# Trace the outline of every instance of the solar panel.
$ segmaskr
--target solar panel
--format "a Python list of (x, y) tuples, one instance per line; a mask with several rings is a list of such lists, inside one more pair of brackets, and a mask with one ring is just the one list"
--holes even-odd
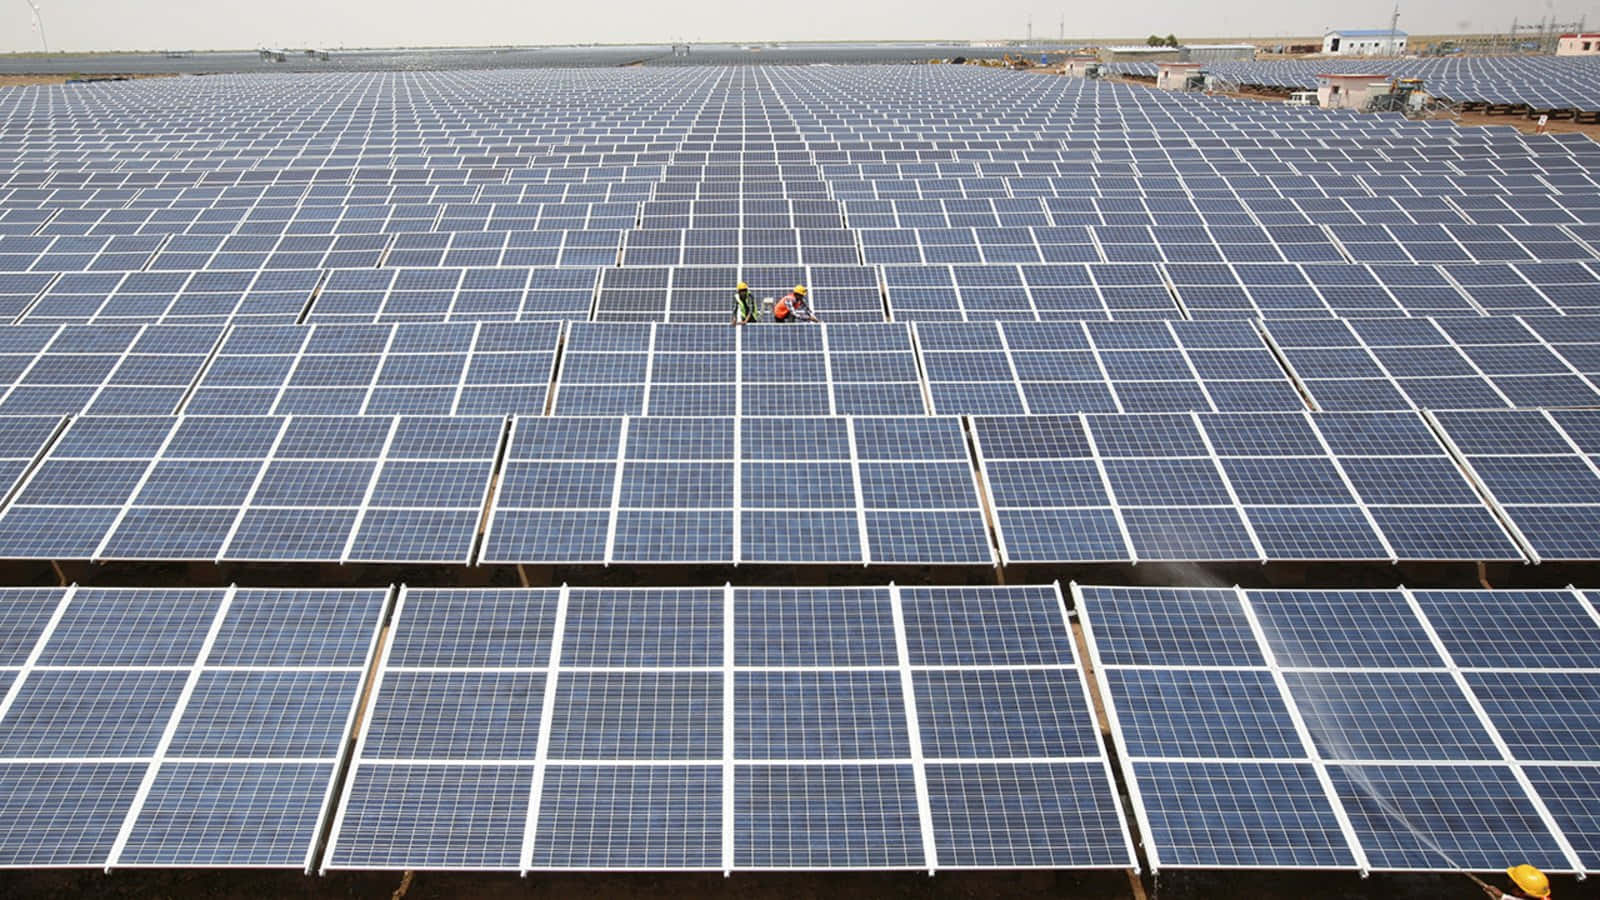
[[(1513, 767), (1525, 762), (1568, 764), (1586, 756), (1589, 672), (1540, 668), (1522, 655), (1470, 656), (1471, 649), (1500, 627), (1499, 602), (1507, 601), (1510, 640), (1530, 614), (1593, 629), (1595, 623), (1575, 592), (1459, 591), (1283, 591), (1078, 587), (1075, 594), (1130, 784), (1137, 785), (1136, 805), (1153, 835), (1152, 864), (1186, 866), (1337, 865), (1325, 857), (1295, 855), (1319, 846), (1304, 822), (1333, 820), (1341, 834), (1332, 846), (1355, 854), (1344, 863), (1384, 870), (1492, 869), (1501, 855), (1540, 857), (1556, 869), (1578, 865), (1557, 831), (1569, 824), (1582, 836), (1585, 804), (1572, 800), (1567, 772), (1547, 772), (1550, 797)], [(1240, 642), (1261, 655), (1236, 659), (1195, 651), (1196, 639), (1224, 631), (1212, 612), (1211, 629), (1197, 633), (1194, 616), (1173, 613), (1208, 609), (1232, 612)], [(1198, 828), (1206, 819), (1173, 817), (1203, 809), (1222, 822), (1251, 821), (1293, 810), (1292, 824), (1282, 834)], [(1229, 781), (1253, 786), (1249, 801), (1222, 795), (1217, 785)], [(1497, 630), (1491, 641), (1503, 645), (1507, 635)]]
[[(328, 868), (641, 869), (898, 868), (1131, 865), (1132, 857), (1058, 593), (1052, 588), (729, 588), (716, 589), (404, 590), (327, 857)], [(464, 847), (461, 833), (482, 838)]]
[(1499, 871), (1505, 858), (1527, 859), (1534, 866), (1555, 870), (1571, 866), (1543, 820), (1529, 808), (1526, 795), (1508, 767), (1447, 765), (1402, 766), (1386, 765), (1330, 765), (1328, 771), (1374, 870), (1430, 870), (1464, 868), (1482, 871)]
[(1310, 764), (1277, 763), (1152, 761), (1133, 763), (1134, 775), (1146, 812), (1152, 866), (1333, 869), (1354, 867), (1355, 859), (1329, 802)]
[(0, 865), (108, 866), (310, 867), (387, 601), (387, 590), (139, 589), (73, 587), (54, 593), (51, 616), (39, 621), (46, 596), (19, 596), (13, 634), (20, 648), (26, 622), (34, 640), (0, 708), (0, 780), (7, 781), (6, 804), (16, 826), (0, 844)]
[[(790, 420), (646, 417), (623, 420), (519, 419), (512, 433), (501, 490), (497, 492), (483, 555), (485, 561), (717, 562), (722, 561), (984, 563), (992, 559), (958, 420), (889, 418)], [(604, 434), (603, 442), (567, 448), (568, 435)], [(920, 449), (908, 454), (906, 440), (923, 438)], [(538, 443), (559, 440), (560, 448), (543, 451)], [(786, 475), (784, 466), (797, 468), (796, 478)]]
[(1575, 849), (1584, 866), (1590, 866), (1600, 848), (1597, 844), (1596, 818), (1595, 787), (1600, 770), (1592, 766), (1526, 766), (1523, 770), (1537, 793), (1549, 809), (1562, 834)]

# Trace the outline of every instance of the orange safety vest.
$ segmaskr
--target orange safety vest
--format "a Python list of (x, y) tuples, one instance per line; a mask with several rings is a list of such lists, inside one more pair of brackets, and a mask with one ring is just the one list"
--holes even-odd
[(778, 301), (774, 309), (774, 318), (778, 320), (787, 319), (791, 313), (788, 295)]

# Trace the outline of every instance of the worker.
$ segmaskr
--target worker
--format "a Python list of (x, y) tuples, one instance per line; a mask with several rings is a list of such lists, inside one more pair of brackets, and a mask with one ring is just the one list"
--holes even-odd
[(790, 293), (779, 300), (774, 308), (774, 320), (778, 322), (804, 321), (819, 322), (807, 303), (807, 290), (805, 286), (797, 284)]
[(757, 322), (759, 318), (759, 309), (751, 293), (747, 283), (740, 281), (736, 288), (736, 303), (733, 324), (738, 325)]
[(1528, 898), (1528, 900), (1547, 900), (1551, 895), (1549, 880), (1543, 872), (1531, 865), (1523, 864), (1508, 868), (1507, 873), (1513, 884), (1513, 890), (1508, 892), (1488, 885), (1483, 886), (1485, 893), (1496, 900), (1506, 897), (1515, 898)]

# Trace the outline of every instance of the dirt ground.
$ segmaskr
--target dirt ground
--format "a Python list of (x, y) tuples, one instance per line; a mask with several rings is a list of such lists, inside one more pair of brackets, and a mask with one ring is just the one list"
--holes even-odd
[[(73, 78), (84, 77), (79, 73), (66, 73), (64, 74), (24, 74), (20, 75), (0, 74), (0, 87), (59, 84)], [(93, 78), (100, 79), (120, 77), (127, 78), (153, 78), (176, 77), (171, 73), (129, 73), (120, 75), (95, 74)]]

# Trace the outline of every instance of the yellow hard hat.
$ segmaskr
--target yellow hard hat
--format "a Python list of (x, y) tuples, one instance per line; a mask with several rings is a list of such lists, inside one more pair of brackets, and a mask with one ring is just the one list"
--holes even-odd
[(807, 288), (803, 285), (796, 285), (793, 290), (793, 293), (798, 296), (803, 297), (807, 294)]
[(741, 280), (737, 285), (736, 290), (741, 292), (749, 290), (749, 285)]
[(1547, 876), (1536, 867), (1526, 864), (1521, 864), (1507, 869), (1507, 874), (1519, 889), (1530, 896), (1538, 898), (1545, 898), (1550, 896), (1550, 885)]

